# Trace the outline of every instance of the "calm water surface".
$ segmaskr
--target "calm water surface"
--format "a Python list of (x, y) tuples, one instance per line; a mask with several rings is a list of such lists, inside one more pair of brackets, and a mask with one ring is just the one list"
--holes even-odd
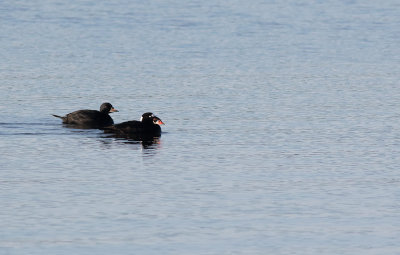
[[(399, 124), (400, 110), (400, 4), (396, 1), (189, 1), (42, 1), (35, 1), (1, 1), (0, 70), (0, 254), (400, 254), (400, 248), (400, 128)], [(152, 111), (166, 123), (161, 138), (149, 144), (109, 136), (98, 130), (67, 128), (50, 114), (64, 114), (79, 109), (97, 109), (105, 101), (111, 102), (120, 112), (111, 114), (115, 122), (137, 119), (145, 112)]]

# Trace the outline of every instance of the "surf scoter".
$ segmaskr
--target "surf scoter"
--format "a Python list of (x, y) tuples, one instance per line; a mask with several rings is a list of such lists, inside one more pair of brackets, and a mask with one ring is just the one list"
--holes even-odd
[(52, 115), (61, 119), (64, 124), (72, 124), (85, 127), (92, 128), (98, 128), (113, 125), (114, 123), (113, 119), (109, 115), (109, 113), (118, 112), (110, 103), (103, 103), (100, 107), (100, 111), (94, 110), (80, 110), (72, 112), (63, 117), (56, 115)]
[(110, 132), (122, 135), (131, 135), (137, 137), (157, 137), (161, 136), (161, 129), (159, 125), (164, 125), (161, 119), (160, 119), (150, 112), (146, 112), (141, 117), (140, 121), (135, 120), (129, 121), (124, 122), (107, 127), (103, 128), (106, 132)]

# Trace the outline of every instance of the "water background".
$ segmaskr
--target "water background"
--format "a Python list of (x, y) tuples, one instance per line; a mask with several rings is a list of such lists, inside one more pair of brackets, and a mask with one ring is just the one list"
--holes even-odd
[[(400, 124), (400, 4), (396, 1), (172, 1), (46, 1), (5, 1), (0, 4), (0, 254), (400, 254)], [(52, 114), (62, 115), (80, 109), (97, 109), (106, 100), (121, 112), (111, 114), (116, 123), (139, 118), (143, 112), (151, 111), (165, 122), (161, 139), (152, 145), (106, 136), (102, 131), (65, 128)]]

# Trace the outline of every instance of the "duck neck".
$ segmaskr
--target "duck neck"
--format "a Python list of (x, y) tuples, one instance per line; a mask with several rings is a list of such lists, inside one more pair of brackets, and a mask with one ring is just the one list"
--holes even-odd
[(142, 121), (143, 124), (148, 125), (154, 125), (154, 124), (152, 119), (144, 118)]

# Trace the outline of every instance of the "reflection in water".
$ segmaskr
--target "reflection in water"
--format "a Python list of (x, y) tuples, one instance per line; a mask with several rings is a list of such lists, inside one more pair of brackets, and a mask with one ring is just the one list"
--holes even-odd
[[(99, 137), (101, 142), (105, 148), (111, 148), (114, 144), (133, 145), (132, 149), (142, 149), (144, 154), (147, 156), (153, 156), (155, 151), (161, 148), (161, 142), (160, 137), (156, 137), (142, 134), (141, 135), (129, 134), (130, 135), (111, 133), (106, 132), (104, 133), (100, 133)], [(63, 127), (70, 129), (74, 133), (91, 133), (91, 129), (93, 131), (99, 132), (100, 130), (90, 127), (86, 126), (71, 124), (62, 124)]]
[[(140, 145), (146, 155), (154, 155), (154, 151), (161, 148), (161, 141), (160, 137), (146, 136), (129, 135), (125, 135), (110, 133), (106, 133), (101, 136), (102, 140), (101, 141), (105, 144), (110, 145), (115, 143), (113, 142), (117, 142), (117, 144), (132, 145)], [(103, 139), (105, 138), (112, 138), (110, 139)]]
[(90, 125), (84, 125), (72, 124), (68, 124), (62, 123), (62, 125), (64, 128), (77, 129), (97, 129), (97, 128)]

